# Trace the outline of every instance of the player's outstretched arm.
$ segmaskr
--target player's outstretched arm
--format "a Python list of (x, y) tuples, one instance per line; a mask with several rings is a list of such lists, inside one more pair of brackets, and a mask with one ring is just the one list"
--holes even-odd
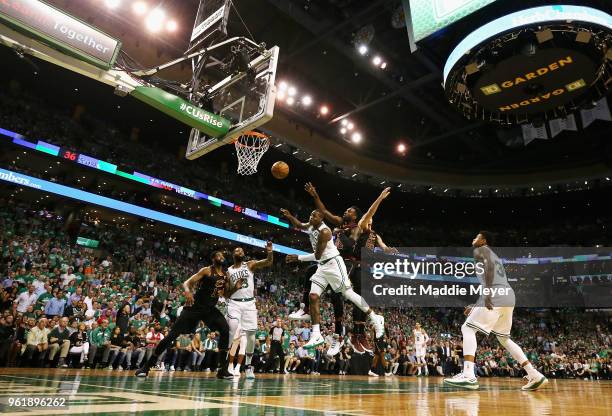
[(332, 224), (337, 226), (342, 225), (343, 222), (342, 217), (336, 215), (327, 210), (327, 209), (321, 200), (317, 192), (315, 187), (309, 181), (305, 185), (306, 192), (310, 194), (313, 198), (316, 208), (321, 211), (324, 215), (325, 220)]
[(387, 198), (390, 193), (391, 188), (388, 187), (383, 190), (379, 196), (372, 204), (366, 213), (361, 218), (358, 223), (360, 229), (365, 230), (375, 214), (379, 206), (384, 199)]
[(308, 223), (303, 223), (298, 220), (295, 216), (293, 216), (289, 210), (282, 208), (280, 210), (283, 216), (285, 216), (290, 222), (294, 227), (304, 230), (308, 227)]
[(261, 260), (252, 260), (247, 263), (248, 268), (253, 271), (261, 268), (270, 267), (273, 263), (273, 246), (271, 241), (268, 241), (266, 245), (267, 257)]
[(391, 254), (398, 254), (399, 252), (395, 247), (391, 247), (387, 246), (385, 242), (383, 240), (380, 235), (376, 234), (376, 240), (378, 247), (382, 249), (384, 253)]
[(193, 275), (184, 282), (183, 285), (186, 301), (186, 306), (192, 306), (194, 301), (193, 296), (194, 288), (197, 282), (198, 282), (203, 278), (211, 275), (210, 267), (205, 267), (200, 269), (197, 273)]

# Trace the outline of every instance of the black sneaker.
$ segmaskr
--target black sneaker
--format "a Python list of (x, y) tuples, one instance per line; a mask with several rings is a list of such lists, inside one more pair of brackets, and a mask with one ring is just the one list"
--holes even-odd
[(145, 367), (140, 367), (142, 368), (137, 369), (135, 373), (135, 376), (138, 377), (147, 377), (149, 372), (149, 368)]
[(233, 381), (234, 376), (228, 371), (227, 366), (223, 366), (220, 370), (217, 371), (216, 377), (219, 379), (232, 379)]

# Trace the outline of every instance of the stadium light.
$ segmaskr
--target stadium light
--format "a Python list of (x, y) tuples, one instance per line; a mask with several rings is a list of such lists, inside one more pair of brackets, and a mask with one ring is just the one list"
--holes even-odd
[(305, 106), (310, 106), (312, 104), (312, 100), (311, 96), (307, 95), (302, 98), (302, 104)]
[(359, 54), (364, 55), (366, 55), (368, 51), (368, 50), (367, 46), (362, 44), (358, 46), (358, 50)]
[(285, 91), (288, 87), (288, 86), (287, 82), (283, 81), (281, 81), (279, 85), (279, 89), (282, 91)]
[(295, 103), (295, 101), (294, 97), (291, 96), (287, 98), (286, 103), (291, 106)]
[(324, 106), (321, 106), (319, 111), (321, 115), (327, 115), (329, 113), (329, 109), (326, 105), (322, 105)]
[(297, 89), (293, 86), (289, 86), (288, 91), (288, 95), (293, 97), (294, 96), (297, 94)]
[(381, 63), (380, 68), (384, 70), (385, 68), (386, 70), (387, 64), (386, 62), (382, 62), (382, 65)]
[(112, 9), (117, 8), (120, 4), (121, 1), (119, 0), (105, 0), (105, 5), (108, 7)]
[(284, 90), (283, 89), (279, 89), (279, 90), (276, 97), (279, 101), (283, 101), (285, 99), (286, 95)]
[(348, 122), (348, 120), (347, 119), (343, 119), (341, 122), (341, 125), (345, 127), (347, 126)]
[(402, 143), (399, 143), (397, 147), (397, 151), (400, 153), (404, 153), (406, 150), (406, 145)]
[(382, 62), (382, 58), (379, 56), (375, 56), (372, 61), (372, 63), (376, 66), (380, 66)]
[(340, 130), (341, 134), (343, 134), (343, 135), (347, 133), (347, 129), (344, 127), (343, 126)]
[(174, 32), (177, 30), (178, 26), (177, 22), (174, 20), (170, 20), (172, 21), (167, 22), (166, 27), (167, 31), (170, 32)]
[(359, 144), (362, 140), (362, 136), (359, 132), (355, 132), (351, 137), (352, 142), (356, 144)]
[(159, 8), (152, 10), (149, 14), (146, 19), (145, 24), (148, 30), (152, 32), (159, 32), (162, 28), (165, 17), (165, 12)]
[(132, 8), (133, 12), (137, 15), (141, 16), (145, 14), (148, 10), (148, 6), (145, 2), (141, 1), (136, 1), (138, 2), (133, 3)]
[(354, 128), (354, 124), (352, 122), (348, 122), (346, 126), (346, 127), (348, 130), (352, 130)]

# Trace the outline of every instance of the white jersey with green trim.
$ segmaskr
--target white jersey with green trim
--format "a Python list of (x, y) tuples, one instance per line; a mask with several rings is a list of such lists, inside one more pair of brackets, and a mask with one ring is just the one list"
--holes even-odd
[[(309, 235), (310, 240), (313, 251), (313, 253), (316, 253), (319, 235), (325, 229), (329, 229), (331, 234), (331, 230), (324, 222), (320, 222), (322, 223), (316, 228), (311, 225), (306, 230)], [(318, 262), (322, 262), (329, 259), (340, 255), (338, 250), (334, 243), (333, 238), (330, 238), (325, 247)]]
[(247, 262), (242, 262), (240, 266), (236, 267), (233, 265), (228, 268), (228, 273), (232, 286), (236, 284), (240, 280), (242, 280), (242, 287), (235, 292), (231, 295), (230, 299), (237, 299), (254, 298), (254, 274), (248, 267)]

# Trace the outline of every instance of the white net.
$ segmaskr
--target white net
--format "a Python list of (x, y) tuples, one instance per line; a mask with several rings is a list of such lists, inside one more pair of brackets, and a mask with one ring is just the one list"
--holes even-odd
[(256, 132), (249, 132), (239, 137), (235, 142), (235, 145), (238, 161), (237, 173), (243, 175), (251, 175), (257, 172), (257, 167), (260, 160), (263, 155), (269, 148), (269, 138), (263, 134)]

